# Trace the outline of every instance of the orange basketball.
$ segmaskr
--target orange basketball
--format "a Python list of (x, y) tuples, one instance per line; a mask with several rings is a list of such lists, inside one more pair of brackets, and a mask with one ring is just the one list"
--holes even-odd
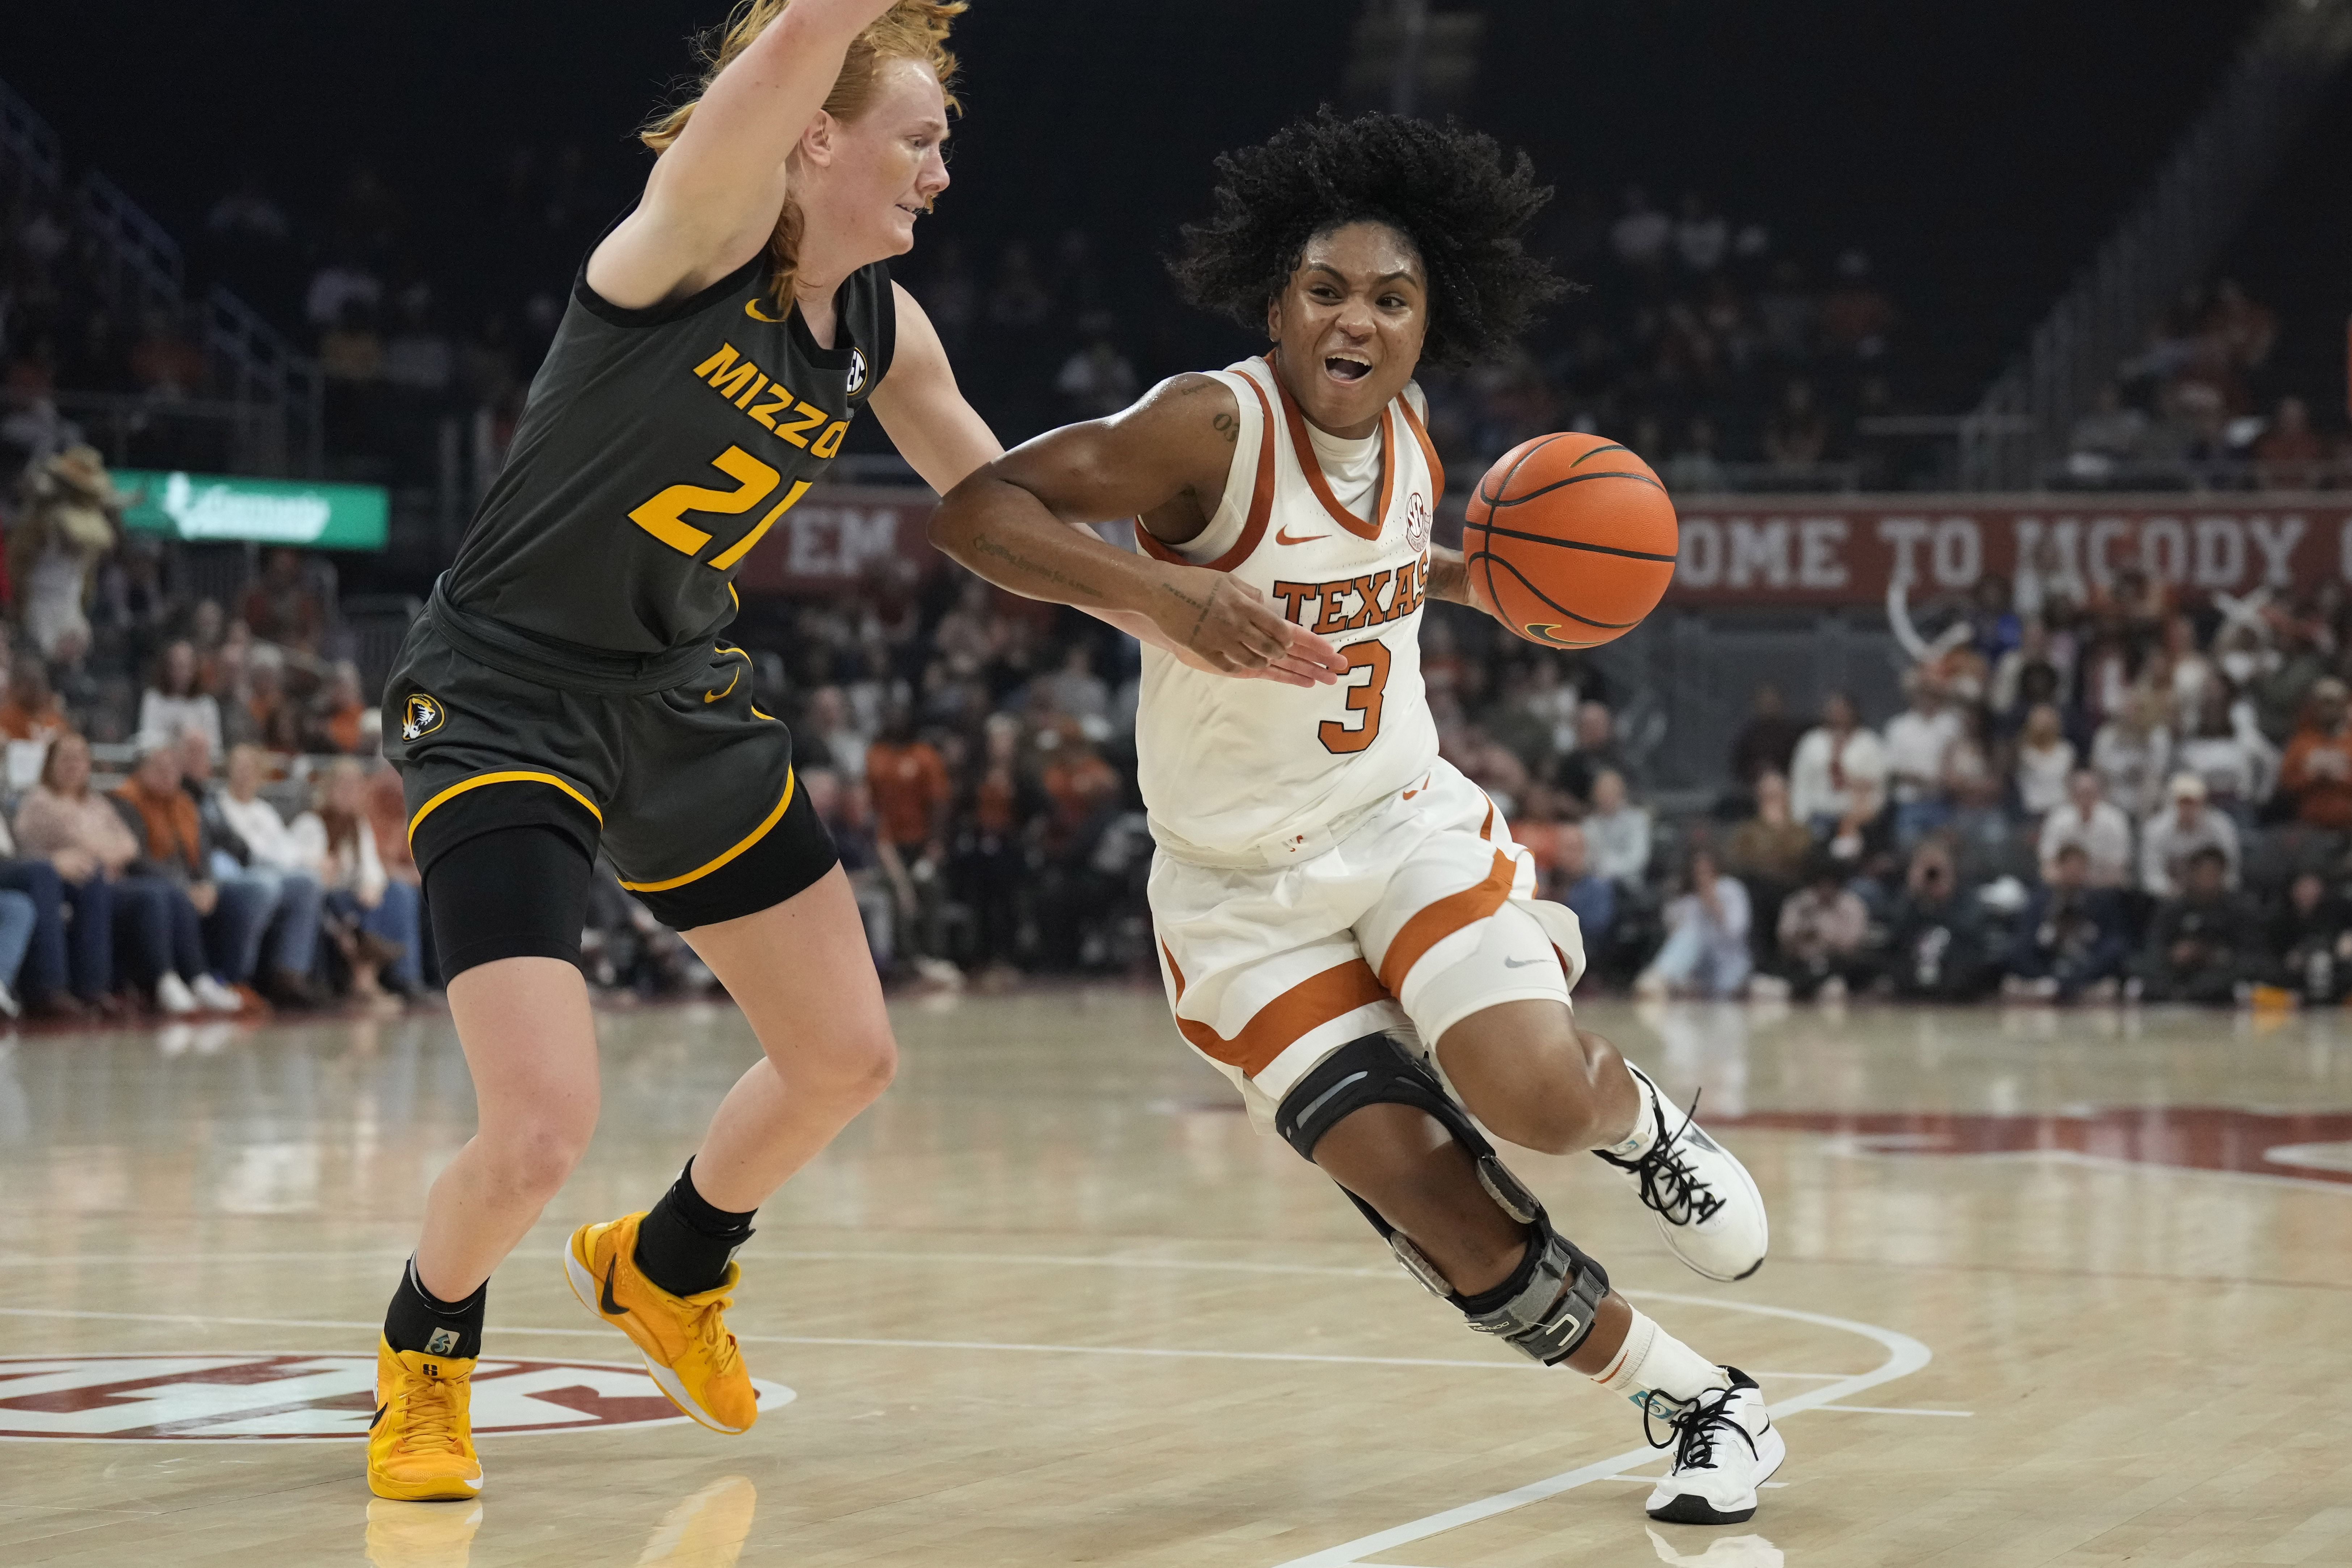
[(1575, 648), (1608, 643), (1636, 625), (1657, 605), (1671, 581), (1678, 548), (1677, 515), (1664, 488), (1646, 463), (1626, 447), (1594, 434), (1558, 433), (1532, 438), (1506, 454), (1482, 478), (1467, 507), (1463, 544), (1469, 584), (1475, 599), (1519, 636), (1546, 646)]

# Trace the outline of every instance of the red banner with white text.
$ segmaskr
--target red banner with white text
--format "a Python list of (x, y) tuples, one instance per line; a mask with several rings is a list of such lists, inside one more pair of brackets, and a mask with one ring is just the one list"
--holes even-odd
[(2352, 492), (2300, 494), (2084, 496), (1917, 495), (1691, 498), (1678, 501), (1681, 545), (1668, 603), (1693, 605), (1823, 605), (1883, 602), (1891, 581), (1905, 580), (1915, 597), (1966, 592), (1991, 574), (2080, 599), (2135, 570), (2192, 593), (2242, 593), (2264, 584), (2282, 591), (2327, 581), (2352, 584)]
[(742, 595), (812, 594), (849, 589), (881, 575), (925, 575), (944, 560), (928, 542), (928, 521), (938, 499), (929, 489), (911, 487), (819, 486), (785, 512), (744, 560), (736, 583)]

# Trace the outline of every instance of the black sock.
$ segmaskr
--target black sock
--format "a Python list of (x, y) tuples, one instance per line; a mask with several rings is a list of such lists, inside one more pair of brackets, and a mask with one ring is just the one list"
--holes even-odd
[(720, 1285), (733, 1253), (753, 1235), (751, 1223), (757, 1210), (737, 1213), (717, 1209), (694, 1189), (690, 1159), (678, 1179), (641, 1222), (635, 1254), (636, 1266), (653, 1283), (674, 1295), (695, 1295)]
[(461, 1303), (444, 1303), (425, 1291), (417, 1277), (413, 1257), (404, 1268), (402, 1279), (388, 1309), (383, 1334), (394, 1351), (416, 1352), (464, 1360), (475, 1359), (479, 1355), (487, 1294), (487, 1281)]

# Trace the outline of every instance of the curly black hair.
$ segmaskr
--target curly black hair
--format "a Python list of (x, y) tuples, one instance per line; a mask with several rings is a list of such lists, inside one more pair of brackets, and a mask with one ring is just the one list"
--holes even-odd
[(1251, 327), (1263, 324), (1266, 304), (1285, 289), (1308, 240), (1353, 221), (1371, 218), (1398, 229), (1417, 247), (1427, 279), (1431, 307), (1423, 359), (1434, 365), (1460, 365), (1506, 347), (1533, 319), (1538, 307), (1568, 288), (1545, 261), (1525, 251), (1518, 234), (1554, 193), (1538, 183), (1524, 151), (1507, 160), (1496, 140), (1450, 121), (1442, 125), (1379, 111), (1345, 119), (1328, 107), (1284, 128), (1262, 144), (1218, 155), (1213, 217), (1182, 228), (1183, 247), (1168, 266), (1188, 301)]

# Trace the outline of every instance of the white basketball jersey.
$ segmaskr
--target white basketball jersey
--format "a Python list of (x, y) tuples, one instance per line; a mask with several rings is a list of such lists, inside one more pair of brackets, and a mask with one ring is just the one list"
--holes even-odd
[(1160, 649), (1145, 647), (1137, 734), (1140, 785), (1156, 840), (1173, 852), (1280, 858), (1309, 849), (1331, 823), (1421, 781), (1438, 756), (1438, 739), (1423, 687), (1418, 644), (1432, 523), (1444, 477), (1411, 388), (1383, 409), (1378, 437), (1381, 474), (1366, 519), (1354, 515), (1335, 498), (1303, 416), (1265, 359), (1251, 359), (1215, 374), (1234, 390), (1241, 423), (1224, 494), (1204, 531), (1181, 546), (1166, 545), (1138, 527), (1139, 546), (1157, 558), (1223, 570), (1255, 587), (1289, 618), (1340, 647), (1352, 667), (1340, 684), (1308, 689), (1198, 671)]

